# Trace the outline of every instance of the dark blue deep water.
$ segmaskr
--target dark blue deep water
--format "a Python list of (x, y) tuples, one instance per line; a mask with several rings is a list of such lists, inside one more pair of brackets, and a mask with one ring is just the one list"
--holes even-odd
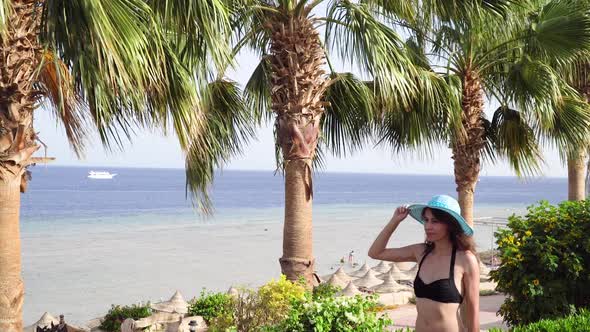
[[(118, 168), (97, 169), (119, 174), (112, 180), (92, 180), (87, 178), (89, 168), (40, 166), (32, 168), (33, 179), (29, 186), (29, 191), (22, 196), (22, 220), (24, 224), (54, 220), (74, 219), (80, 220), (148, 214), (169, 215), (186, 215), (195, 214), (190, 198), (186, 196), (184, 170), (178, 169), (152, 169)], [(345, 205), (388, 204), (427, 201), (432, 195), (442, 193), (455, 195), (455, 185), (451, 176), (323, 173), (317, 173), (314, 179), (314, 206), (330, 204)], [(217, 213), (247, 209), (282, 208), (284, 193), (282, 176), (271, 171), (224, 171), (216, 176), (211, 195)], [(520, 180), (514, 177), (482, 177), (477, 187), (476, 205), (507, 206), (526, 206), (545, 199), (554, 204), (567, 198), (567, 180), (563, 178), (543, 178)]]

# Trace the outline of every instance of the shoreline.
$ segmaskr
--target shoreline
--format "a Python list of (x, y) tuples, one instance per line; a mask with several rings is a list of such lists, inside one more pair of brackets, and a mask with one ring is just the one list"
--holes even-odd
[[(166, 219), (146, 226), (139, 219), (134, 225), (97, 223), (91, 229), (78, 224), (62, 230), (56, 223), (39, 232), (22, 232), (23, 272), (26, 288), (24, 315), (25, 324), (35, 321), (46, 311), (56, 314), (62, 313), (74, 324), (84, 323), (88, 318), (101, 316), (114, 304), (125, 305), (149, 300), (157, 302), (168, 297), (178, 288), (188, 299), (197, 296), (203, 287), (213, 291), (225, 291), (232, 285), (258, 286), (280, 275), (279, 258), (282, 253), (282, 217), (277, 212), (273, 223), (247, 222), (252, 216), (245, 216), (240, 223), (192, 224), (176, 224)], [(354, 249), (357, 254), (357, 262), (374, 266), (377, 262), (366, 257), (367, 249), (390, 216), (390, 208), (349, 207), (346, 211), (340, 211), (338, 206), (326, 209), (318, 206), (314, 212), (314, 249), (317, 273), (322, 275), (334, 272), (342, 258)], [(411, 219), (402, 224), (390, 242), (390, 246), (406, 245), (424, 240), (420, 225)], [(476, 233), (479, 247), (486, 248), (490, 245), (491, 227), (480, 226), (480, 232)], [(269, 211), (259, 208), (261, 215)], [(500, 207), (496, 212), (506, 210)]]

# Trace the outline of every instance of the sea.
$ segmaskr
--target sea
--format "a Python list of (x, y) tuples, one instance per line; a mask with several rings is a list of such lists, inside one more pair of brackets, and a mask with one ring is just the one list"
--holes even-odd
[[(241, 171), (227, 170), (218, 172), (210, 189), (214, 210), (211, 216), (202, 215), (186, 190), (184, 169), (104, 168), (37, 166), (32, 169), (32, 180), (21, 202), (21, 225), (23, 276), (25, 286), (24, 325), (33, 324), (45, 311), (55, 315), (64, 314), (69, 322), (80, 325), (105, 314), (113, 304), (133, 304), (166, 300), (178, 289), (186, 299), (197, 296), (203, 288), (209, 291), (223, 291), (235, 285), (254, 287), (279, 276), (284, 200), (283, 176), (273, 171)], [(314, 175), (314, 252), (318, 274), (326, 275), (338, 267), (341, 259), (353, 251), (356, 262), (377, 264), (366, 256), (368, 247), (399, 205), (426, 202), (435, 194), (457, 194), (452, 176), (389, 174), (360, 174), (319, 172)], [(495, 221), (476, 225), (476, 242), (480, 251), (494, 248), (494, 233), (509, 216), (526, 214), (526, 207), (544, 200), (557, 203), (567, 198), (567, 179), (546, 177), (523, 179), (512, 177), (481, 177), (476, 190), (475, 214), (479, 221)], [(403, 222), (390, 241), (390, 247), (423, 241), (423, 230), (416, 221)], [(94, 180), (87, 177), (89, 170), (117, 173), (113, 180)]]

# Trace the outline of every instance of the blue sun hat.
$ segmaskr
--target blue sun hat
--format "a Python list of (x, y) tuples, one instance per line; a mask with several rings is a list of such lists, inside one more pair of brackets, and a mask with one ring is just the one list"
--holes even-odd
[(422, 204), (413, 204), (408, 207), (410, 215), (419, 222), (423, 224), (424, 222), (422, 215), (424, 208), (428, 208), (440, 210), (445, 212), (451, 215), (458, 223), (462, 229), (464, 233), (468, 236), (472, 236), (474, 232), (471, 226), (469, 226), (465, 219), (461, 216), (459, 203), (453, 197), (446, 195), (437, 195), (432, 198), (426, 205)]

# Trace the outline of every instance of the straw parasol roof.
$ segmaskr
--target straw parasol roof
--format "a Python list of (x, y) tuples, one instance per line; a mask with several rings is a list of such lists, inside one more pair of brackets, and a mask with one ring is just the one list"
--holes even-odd
[(410, 289), (409, 287), (401, 285), (395, 281), (395, 280), (392, 274), (388, 274), (385, 279), (381, 284), (371, 287), (371, 289), (378, 293), (390, 293), (404, 291), (409, 291)]
[(417, 272), (418, 274), (419, 265), (417, 262), (412, 268), (404, 272), (410, 276), (416, 276)]
[(231, 296), (236, 297), (240, 294), (239, 293), (238, 289), (237, 289), (232, 286), (228, 289), (227, 294)]
[(353, 281), (354, 285), (357, 286), (361, 286), (369, 288), (378, 284), (382, 283), (382, 279), (381, 281), (377, 276), (376, 272), (372, 270), (369, 270), (364, 276), (358, 279)]
[(398, 281), (402, 280), (406, 281), (407, 280), (411, 280), (414, 278), (413, 277), (407, 274), (402, 271), (394, 264), (392, 264), (392, 266), (390, 270), (385, 273), (384, 273), (377, 275), (377, 277), (384, 280), (385, 279), (390, 275), (394, 278), (393, 279)]
[(380, 262), (377, 266), (376, 266), (371, 269), (375, 271), (376, 272), (380, 273), (384, 273), (386, 272), (390, 269), (390, 265), (389, 262), (381, 261)]
[(167, 301), (156, 303), (151, 306), (154, 310), (162, 312), (186, 314), (188, 311), (188, 303), (184, 299), (180, 292), (177, 290), (171, 298)]
[(341, 291), (336, 294), (336, 296), (341, 296), (354, 297), (352, 296), (363, 294), (358, 289), (353, 283), (354, 282), (349, 282), (347, 286)]
[(490, 275), (489, 275), (491, 270), (483, 263), (481, 262), (479, 263), (480, 281), (486, 281), (490, 280)]
[(333, 274), (335, 275), (340, 279), (344, 281), (344, 282), (348, 282), (354, 279), (354, 278), (350, 276), (344, 271), (343, 267), (341, 267)]
[(33, 324), (29, 326), (24, 328), (24, 332), (36, 332), (36, 330), (38, 326), (42, 328), (45, 327), (50, 327), (52, 322), (53, 322), (54, 326), (59, 324), (59, 319), (53, 316), (47, 312), (45, 312), (38, 321)]
[(334, 274), (325, 282), (328, 284), (342, 288), (346, 287), (346, 286), (348, 282), (345, 281), (341, 279), (335, 274)]
[(365, 275), (370, 269), (370, 268), (367, 263), (364, 263), (361, 267), (361, 268), (357, 270), (350, 273), (348, 274), (351, 276), (357, 277), (361, 277)]
[(406, 272), (412, 268), (413, 268), (416, 263), (411, 261), (404, 261), (402, 262), (396, 262), (396, 264), (402, 271)]

